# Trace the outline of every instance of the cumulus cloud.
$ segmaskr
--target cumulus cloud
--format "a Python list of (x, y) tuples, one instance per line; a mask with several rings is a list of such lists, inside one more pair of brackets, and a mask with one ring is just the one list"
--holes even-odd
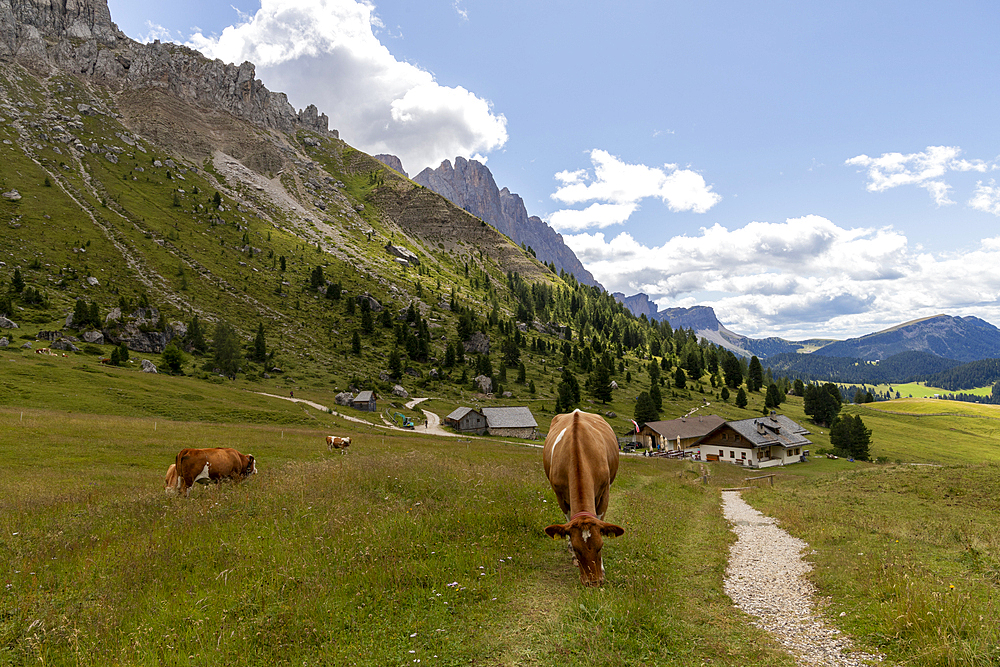
[(465, 88), (441, 86), (430, 72), (395, 58), (376, 36), (383, 27), (370, 3), (360, 0), (263, 0), (257, 13), (241, 17), (241, 23), (226, 28), (221, 35), (194, 34), (187, 43), (211, 57), (234, 63), (255, 62), (258, 75), (270, 89), (284, 91), (296, 106), (315, 105), (330, 117), (331, 127), (338, 129), (346, 142), (370, 153), (391, 153), (397, 155), (411, 174), (457, 155), (485, 154), (502, 146), (507, 141), (506, 118), (492, 108), (491, 103)]
[(157, 40), (165, 42), (171, 41), (174, 39), (170, 30), (162, 26), (146, 20), (147, 34), (139, 36), (139, 41), (147, 44)]
[(938, 206), (956, 203), (949, 196), (951, 187), (943, 178), (949, 172), (966, 172), (970, 171), (985, 172), (991, 168), (990, 164), (982, 160), (968, 160), (960, 158), (962, 151), (959, 147), (937, 146), (930, 146), (923, 152), (906, 154), (898, 153), (885, 153), (876, 158), (860, 155), (846, 160), (845, 165), (862, 167), (867, 170), (868, 183), (867, 190), (871, 192), (881, 192), (904, 185), (914, 185), (926, 189)]
[[(688, 211), (704, 213), (721, 200), (721, 196), (714, 192), (699, 173), (689, 169), (680, 169), (676, 164), (667, 164), (662, 167), (651, 167), (639, 164), (629, 164), (601, 149), (593, 149), (590, 154), (593, 170), (561, 171), (554, 176), (561, 184), (551, 196), (557, 201), (570, 205), (595, 202), (585, 209), (564, 209), (550, 215), (549, 224), (557, 229), (572, 231), (624, 223), (637, 208), (640, 201), (652, 197), (660, 198), (671, 211)], [(618, 216), (610, 215), (613, 210)], [(628, 209), (628, 215), (621, 216)]]
[(625, 232), (608, 239), (603, 232), (564, 235), (565, 240), (591, 272), (610, 291), (648, 294), (661, 308), (698, 305), (712, 305), (721, 321), (734, 331), (753, 336), (812, 337), (818, 334), (837, 337), (860, 335), (919, 317), (941, 313), (970, 314), (1000, 322), (1000, 275), (993, 269), (1000, 261), (1000, 238), (984, 239), (976, 249), (960, 253), (931, 254), (911, 248), (905, 235), (892, 228), (844, 228), (821, 216), (808, 216), (779, 223), (753, 222), (732, 230), (718, 224), (701, 229), (700, 234), (673, 237), (659, 247), (646, 246)]
[(977, 180), (976, 189), (973, 196), (969, 201), (967, 205), (974, 209), (1000, 216), (1000, 187), (996, 186), (995, 181), (991, 179), (988, 186)]

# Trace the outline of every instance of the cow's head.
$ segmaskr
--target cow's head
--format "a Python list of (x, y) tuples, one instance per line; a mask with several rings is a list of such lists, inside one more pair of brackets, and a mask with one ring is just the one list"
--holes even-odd
[(247, 477), (252, 474), (256, 474), (257, 470), (255, 464), (255, 460), (253, 455), (248, 455), (248, 461), (243, 471), (243, 476)]
[(624, 529), (619, 526), (606, 522), (589, 514), (575, 516), (569, 523), (549, 525), (545, 531), (551, 538), (568, 537), (575, 557), (574, 561), (580, 569), (581, 584), (594, 586), (601, 585), (604, 579), (604, 570), (601, 553), (604, 537), (616, 537), (624, 534)]

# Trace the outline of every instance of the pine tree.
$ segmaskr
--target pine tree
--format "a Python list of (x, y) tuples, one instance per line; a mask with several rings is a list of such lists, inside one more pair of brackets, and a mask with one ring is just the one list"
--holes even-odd
[(641, 425), (659, 420), (659, 413), (652, 400), (647, 392), (641, 392), (636, 400), (634, 416), (635, 421)]
[(682, 367), (678, 367), (675, 373), (674, 382), (675, 386), (679, 389), (686, 389), (686, 382), (687, 378), (684, 370)]
[(747, 381), (747, 387), (749, 391), (756, 392), (760, 390), (763, 385), (763, 370), (760, 361), (756, 356), (752, 356), (749, 363)]
[(743, 377), (741, 364), (735, 355), (732, 352), (726, 351), (722, 366), (722, 370), (725, 377), (725, 383), (729, 388), (734, 389), (738, 388), (743, 382)]
[(174, 342), (171, 342), (165, 349), (161, 356), (164, 364), (172, 375), (182, 374), (182, 365), (184, 361), (184, 353), (178, 348)]
[(14, 272), (11, 283), (11, 291), (20, 294), (24, 289), (25, 283), (21, 274), (19, 267), (15, 267)]
[(772, 383), (768, 385), (765, 398), (765, 408), (771, 409), (775, 409), (779, 407), (782, 401), (781, 400), (780, 393), (776, 384)]
[(603, 363), (597, 363), (595, 368), (590, 378), (591, 390), (591, 394), (595, 399), (599, 400), (605, 405), (612, 397), (611, 379), (607, 366)]
[(199, 321), (198, 315), (196, 313), (189, 323), (186, 338), (188, 350), (192, 352), (201, 353), (205, 351), (207, 346), (204, 336), (204, 332)]
[(747, 395), (743, 387), (740, 387), (737, 393), (735, 403), (737, 407), (742, 408), (746, 408), (748, 402)]
[(251, 355), (250, 354), (252, 360), (262, 363), (266, 360), (266, 343), (264, 330), (262, 322), (260, 323), (254, 340)]
[(213, 364), (227, 377), (234, 378), (239, 368), (239, 340), (235, 330), (225, 321), (220, 321), (216, 326), (213, 339)]

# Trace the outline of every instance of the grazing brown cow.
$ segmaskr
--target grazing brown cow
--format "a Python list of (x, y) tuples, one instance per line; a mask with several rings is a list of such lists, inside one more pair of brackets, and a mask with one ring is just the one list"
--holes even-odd
[(572, 413), (557, 415), (552, 421), (543, 452), (544, 469), (568, 523), (548, 526), (544, 531), (555, 539), (561, 536), (568, 536), (583, 585), (601, 585), (605, 579), (601, 553), (604, 537), (621, 536), (625, 529), (603, 520), (608, 506), (610, 487), (618, 470), (618, 453), (617, 438), (609, 425), (598, 415), (577, 410)]
[(217, 482), (223, 479), (241, 480), (257, 472), (254, 457), (250, 455), (245, 455), (232, 448), (217, 448), (197, 449), (185, 448), (177, 454), (175, 466), (177, 492), (189, 496), (191, 486), (196, 482), (204, 483)]
[(165, 492), (169, 495), (175, 494), (177, 491), (177, 485), (178, 477), (176, 463), (171, 463), (168, 469), (165, 478)]
[(347, 450), (345, 449), (351, 445), (351, 437), (341, 437), (328, 435), (326, 439), (328, 446), (328, 450), (331, 451), (334, 449), (340, 449)]

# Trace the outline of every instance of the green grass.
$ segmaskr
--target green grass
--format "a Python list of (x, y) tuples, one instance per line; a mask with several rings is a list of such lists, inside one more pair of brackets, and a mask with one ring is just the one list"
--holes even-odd
[[(561, 517), (542, 471), (539, 450), (485, 442), (454, 443), (426, 437), (357, 434), (348, 455), (328, 455), (318, 430), (167, 422), (75, 414), (0, 410), (0, 541), (3, 613), (0, 617), (0, 664), (344, 664), (505, 664), (560, 665), (717, 664), (792, 665), (792, 661), (736, 611), (720, 588), (727, 546), (732, 537), (719, 513), (717, 488), (699, 486), (689, 464), (652, 460), (624, 460), (609, 514), (627, 530), (604, 548), (609, 582), (599, 590), (583, 589), (563, 544), (547, 539), (541, 529)], [(243, 485), (195, 488), (190, 499), (165, 498), (161, 478), (175, 451), (189, 444), (233, 445), (256, 456), (261, 472)]]
[[(945, 396), (956, 392), (936, 387), (929, 386), (922, 382), (911, 382), (911, 383), (872, 385), (864, 385), (880, 394), (891, 391), (893, 396), (898, 392), (901, 398), (933, 398), (937, 396)], [(960, 393), (987, 397), (991, 395), (992, 385), (983, 387), (965, 390)]]
[(995, 621), (1000, 608), (1000, 470), (996, 463), (939, 467), (841, 465), (829, 460), (830, 473), (815, 475), (813, 465), (786, 470), (776, 487), (758, 489), (744, 495), (759, 510), (780, 519), (782, 527), (809, 543), (815, 568), (813, 578), (823, 595), (831, 600), (824, 614), (834, 619), (862, 645), (885, 653), (890, 664), (925, 665), (995, 665), (1000, 659), (1000, 628)]

